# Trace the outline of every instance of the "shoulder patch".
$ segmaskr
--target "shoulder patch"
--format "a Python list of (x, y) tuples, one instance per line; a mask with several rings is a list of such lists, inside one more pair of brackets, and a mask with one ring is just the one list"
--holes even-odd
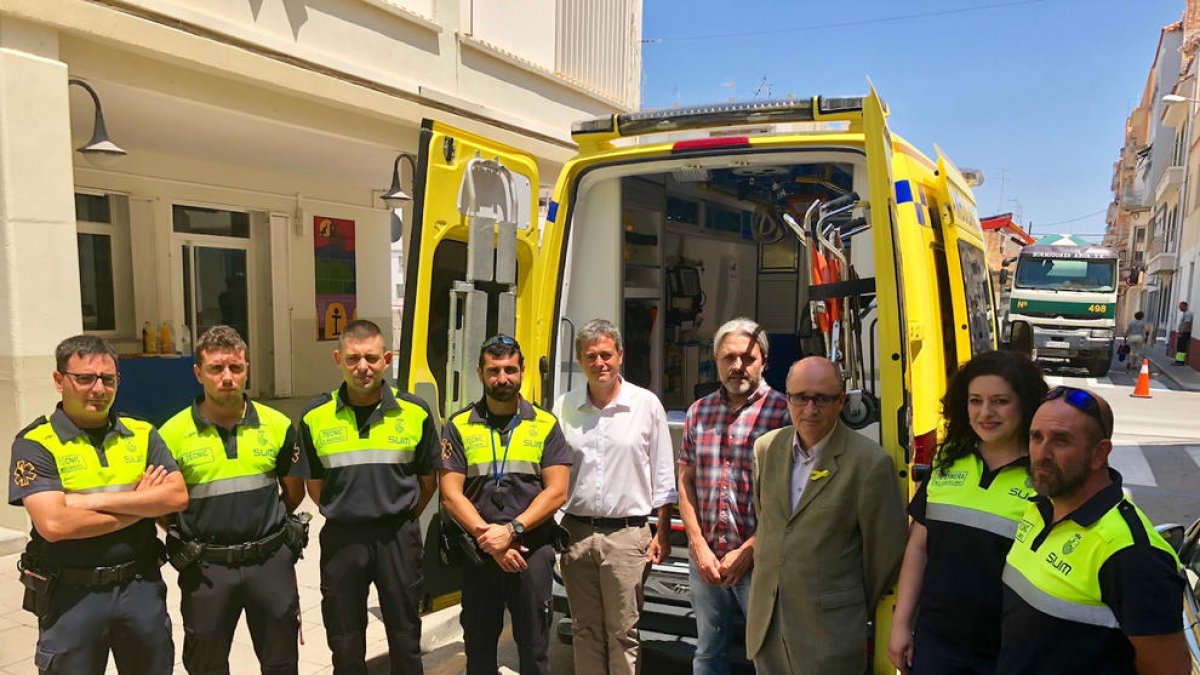
[(441, 456), (443, 460), (448, 460), (452, 457), (453, 451), (453, 445), (449, 439), (443, 438), (440, 442)]
[(25, 437), (27, 433), (44, 424), (48, 423), (47, 417), (43, 415), (38, 418), (17, 433), (16, 437), (21, 438)]
[(23, 459), (17, 461), (14, 466), (13, 480), (13, 484), (21, 488), (28, 487), (37, 477), (36, 467), (29, 461)]

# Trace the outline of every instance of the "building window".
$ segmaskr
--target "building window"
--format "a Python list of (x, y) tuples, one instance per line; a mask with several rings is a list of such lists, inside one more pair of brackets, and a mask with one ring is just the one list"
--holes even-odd
[(82, 324), (85, 331), (116, 331), (116, 307), (114, 291), (112, 212), (108, 195), (75, 194)]
[(173, 230), (178, 233), (235, 237), (248, 239), (250, 235), (250, 218), (248, 213), (176, 204), (173, 208)]
[(80, 278), (82, 322), (84, 331), (111, 331), (116, 329), (115, 305), (113, 289), (113, 268), (111, 235), (78, 232), (77, 236), (79, 255), (79, 274)]
[(99, 192), (81, 192), (74, 195), (75, 206), (82, 328), (87, 332), (101, 334), (110, 339), (120, 339), (133, 336), (133, 298), (132, 265), (129, 232), (129, 200), (124, 195)]

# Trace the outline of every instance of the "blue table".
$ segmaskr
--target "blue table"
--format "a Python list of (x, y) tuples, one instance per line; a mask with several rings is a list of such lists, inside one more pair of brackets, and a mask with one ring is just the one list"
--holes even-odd
[(117, 412), (125, 413), (147, 420), (158, 426), (188, 405), (204, 391), (196, 380), (193, 369), (194, 360), (190, 357), (121, 357), (118, 367), (121, 378), (113, 408)]

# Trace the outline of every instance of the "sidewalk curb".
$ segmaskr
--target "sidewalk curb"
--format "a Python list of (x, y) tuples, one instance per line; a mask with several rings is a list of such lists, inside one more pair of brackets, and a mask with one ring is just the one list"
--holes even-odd
[(430, 653), (462, 639), (462, 627), (459, 621), (461, 610), (461, 605), (453, 605), (426, 615), (422, 617), (421, 653)]
[(1166, 359), (1164, 355), (1158, 354), (1151, 350), (1147, 350), (1143, 356), (1149, 360), (1155, 375), (1169, 381), (1181, 391), (1200, 391), (1200, 385), (1193, 383), (1183, 381), (1172, 368), (1182, 368), (1190, 370), (1189, 366), (1174, 366), (1172, 361)]

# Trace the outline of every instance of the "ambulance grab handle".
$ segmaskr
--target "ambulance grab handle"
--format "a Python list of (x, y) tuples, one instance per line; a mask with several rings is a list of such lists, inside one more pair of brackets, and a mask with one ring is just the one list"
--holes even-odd
[(855, 203), (859, 202), (859, 196), (854, 192), (834, 199), (823, 205), (823, 207), (826, 212), (836, 210)]

